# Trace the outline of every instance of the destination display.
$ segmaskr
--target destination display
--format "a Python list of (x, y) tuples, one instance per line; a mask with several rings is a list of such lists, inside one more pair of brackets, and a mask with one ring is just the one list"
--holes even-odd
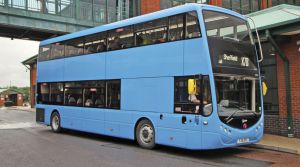
[(225, 66), (232, 66), (249, 67), (250, 65), (250, 63), (252, 63), (248, 57), (240, 56), (240, 57), (236, 55), (232, 54), (228, 54), (224, 53), (224, 54), (219, 55), (218, 60), (218, 65)]

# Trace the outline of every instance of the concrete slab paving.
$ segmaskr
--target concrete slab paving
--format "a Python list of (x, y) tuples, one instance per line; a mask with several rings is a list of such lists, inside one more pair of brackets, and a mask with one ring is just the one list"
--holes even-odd
[(300, 155), (300, 139), (296, 138), (290, 138), (276, 135), (266, 134), (262, 137), (264, 138), (258, 143), (251, 146), (253, 147), (267, 149), (272, 150), (296, 154)]

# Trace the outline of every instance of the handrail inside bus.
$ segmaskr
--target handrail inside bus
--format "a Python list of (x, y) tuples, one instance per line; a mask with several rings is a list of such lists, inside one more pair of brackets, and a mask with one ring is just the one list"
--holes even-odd
[(258, 39), (259, 49), (261, 57), (258, 61), (259, 63), (262, 62), (264, 57), (263, 56), (262, 48), (260, 39), (257, 28), (254, 21), (251, 17), (247, 16), (245, 17), (252, 21), (252, 23), (253, 23), (257, 38)]

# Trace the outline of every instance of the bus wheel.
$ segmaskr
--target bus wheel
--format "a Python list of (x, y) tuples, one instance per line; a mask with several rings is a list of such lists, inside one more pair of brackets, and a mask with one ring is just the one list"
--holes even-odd
[(57, 133), (61, 132), (61, 124), (60, 115), (56, 112), (54, 112), (51, 117), (51, 128), (53, 132)]
[(145, 119), (139, 122), (136, 129), (136, 137), (138, 144), (142, 147), (147, 149), (151, 149), (155, 147), (155, 132), (154, 128), (152, 124), (149, 120)]

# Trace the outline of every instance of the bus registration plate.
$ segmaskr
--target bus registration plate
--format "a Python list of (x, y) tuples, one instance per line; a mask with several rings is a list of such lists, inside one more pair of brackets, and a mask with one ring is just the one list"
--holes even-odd
[(249, 138), (242, 138), (237, 140), (237, 144), (248, 143), (249, 142)]

